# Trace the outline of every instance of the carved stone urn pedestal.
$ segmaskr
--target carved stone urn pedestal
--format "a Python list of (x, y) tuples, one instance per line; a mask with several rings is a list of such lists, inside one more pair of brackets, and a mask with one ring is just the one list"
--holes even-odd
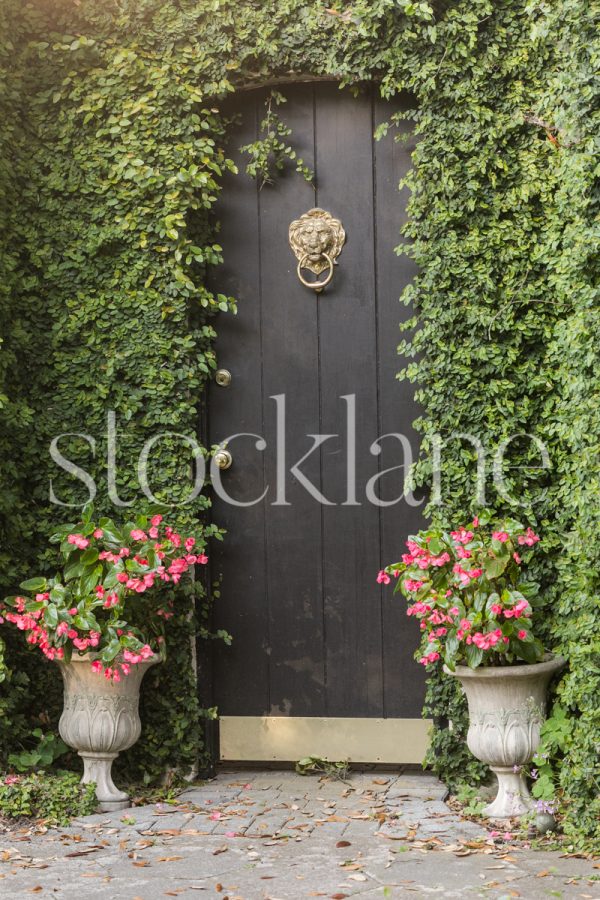
[(548, 654), (540, 663), (523, 665), (471, 668), (458, 665), (454, 673), (444, 667), (445, 672), (459, 679), (468, 702), (469, 715), (468, 746), (473, 755), (482, 762), (488, 764), (499, 780), (496, 799), (483, 810), (483, 816), (502, 819), (522, 815), (532, 809), (533, 803), (521, 768), (531, 761), (539, 745), (541, 725), (545, 719), (547, 686), (552, 676), (564, 666), (565, 659)]
[(142, 728), (138, 712), (140, 685), (145, 672), (158, 660), (148, 660), (132, 666), (128, 676), (123, 675), (119, 683), (106, 679), (103, 674), (94, 672), (91, 666), (92, 659), (86, 655), (72, 658), (68, 663), (58, 662), (64, 682), (64, 707), (59, 724), (59, 732), (65, 743), (77, 751), (83, 760), (84, 768), (82, 783), (96, 782), (96, 793), (101, 811), (119, 810), (129, 807), (129, 796), (114, 785), (111, 774), (112, 763), (121, 752), (129, 748), (138, 740)]

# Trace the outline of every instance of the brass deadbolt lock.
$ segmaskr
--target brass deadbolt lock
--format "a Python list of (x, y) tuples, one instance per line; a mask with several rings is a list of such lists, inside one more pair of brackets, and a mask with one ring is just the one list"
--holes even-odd
[(214, 461), (217, 467), (221, 470), (225, 470), (231, 467), (233, 460), (231, 453), (226, 449), (219, 449), (214, 455)]
[(228, 369), (221, 368), (216, 371), (215, 376), (215, 380), (218, 386), (227, 387), (231, 384), (232, 378), (231, 372)]

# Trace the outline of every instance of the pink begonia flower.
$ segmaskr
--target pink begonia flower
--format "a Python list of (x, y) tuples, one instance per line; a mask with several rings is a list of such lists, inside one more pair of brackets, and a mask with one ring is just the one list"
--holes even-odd
[(194, 546), (196, 542), (194, 537), (189, 537), (185, 540), (184, 545), (186, 549), (186, 550), (191, 551)]
[(49, 595), (48, 591), (43, 593), (36, 593), (35, 598), (36, 602), (44, 602), (48, 600), (49, 599)]
[(503, 531), (496, 531), (492, 533), (492, 538), (500, 542), (500, 543), (504, 543), (509, 540), (509, 536), (507, 532)]
[(525, 640), (527, 637), (528, 633), (526, 630), (522, 629), (518, 631), (518, 638), (521, 640)]
[(475, 528), (479, 526), (479, 519), (476, 515), (473, 519), (472, 524), (472, 528), (473, 526)]
[(472, 557), (472, 552), (461, 546), (457, 548), (456, 553), (459, 559), (468, 559)]
[(155, 527), (159, 526), (163, 519), (163, 515), (157, 514), (151, 518), (151, 524), (154, 528)]
[(423, 586), (424, 582), (410, 579), (406, 579), (404, 583), (405, 589), (410, 592), (416, 592)]
[(490, 610), (494, 615), (498, 615), (502, 613), (502, 609), (503, 609), (501, 605), (496, 603), (491, 605)]
[(513, 554), (513, 558), (517, 564), (518, 565), (522, 564), (521, 563), (521, 558), (517, 552), (514, 552)]
[(158, 536), (158, 528), (153, 526), (148, 531), (148, 536), (153, 539), (156, 539)]
[(458, 607), (454, 606), (449, 609), (449, 613), (454, 616), (455, 616), (459, 615), (459, 611)]
[(431, 564), (436, 567), (440, 567), (450, 561), (450, 555), (445, 551), (440, 555), (431, 557)]
[(72, 534), (67, 537), (67, 542), (75, 546), (79, 549), (86, 549), (89, 545), (90, 541), (81, 534)]
[(196, 562), (203, 565), (207, 563), (208, 561), (208, 556), (207, 556), (203, 553), (202, 553), (196, 557)]
[(536, 535), (531, 527), (528, 527), (526, 534), (519, 536), (518, 541), (518, 545), (526, 545), (530, 547), (534, 545), (536, 542), (540, 541), (540, 537)]
[(68, 623), (63, 621), (58, 624), (56, 628), (56, 632), (57, 636), (61, 636), (69, 631), (69, 627)]
[(469, 531), (462, 527), (459, 530), (451, 532), (451, 536), (454, 541), (462, 544), (466, 544), (470, 542), (474, 537), (473, 532)]
[(226, 838), (227, 837), (232, 838), (237, 836), (237, 833), (233, 831), (229, 831), (225, 833)]
[(93, 672), (98, 673), (102, 671), (103, 665), (102, 667), (102, 662), (99, 660), (95, 660), (94, 662), (93, 660), (91, 667)]
[(121, 583), (126, 583), (129, 579), (129, 575), (125, 572), (119, 572), (116, 576), (117, 581)]
[(212, 812), (209, 818), (214, 821), (219, 820), (221, 817), (221, 813), (218, 811)]
[(384, 584), (389, 584), (391, 580), (389, 576), (384, 570), (380, 570), (378, 574), (376, 579), (377, 583)]
[(74, 629), (71, 628), (67, 633), (67, 637), (72, 640), (78, 636), (78, 632)]
[(97, 585), (94, 590), (99, 598), (103, 597), (105, 593), (105, 589), (103, 585)]
[(123, 547), (119, 552), (119, 557), (123, 558), (124, 557), (129, 557), (130, 553), (130, 549), (127, 547)]
[(4, 782), (4, 784), (8, 785), (15, 784), (20, 782), (20, 776), (12, 774), (5, 777)]
[(130, 535), (133, 540), (140, 541), (146, 540), (147, 536), (145, 532), (141, 529), (133, 529), (130, 531)]
[(97, 528), (93, 533), (93, 537), (97, 539), (102, 538), (103, 536), (103, 530), (99, 528)]

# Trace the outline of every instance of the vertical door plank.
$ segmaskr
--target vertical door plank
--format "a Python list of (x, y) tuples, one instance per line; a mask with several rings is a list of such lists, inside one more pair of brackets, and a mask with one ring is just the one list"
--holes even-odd
[[(318, 355), (317, 307), (315, 297), (300, 286), (296, 274), (296, 260), (289, 246), (288, 232), (291, 221), (315, 205), (314, 189), (290, 166), (261, 192), (261, 258), (263, 313), (264, 422), (267, 441), (267, 480), (271, 487), (265, 534), (267, 549), (267, 586), (269, 617), (270, 715), (310, 716), (323, 714), (324, 666), (321, 549), (322, 536), (319, 505), (296, 479), (286, 474), (286, 505), (276, 505), (276, 407), (272, 395), (285, 395), (286, 408), (286, 471), (310, 449), (312, 442), (306, 435), (319, 432)], [(282, 118), (292, 130), (291, 143), (308, 166), (314, 167), (314, 91), (312, 86), (285, 87), (286, 104), (280, 110)], [(314, 452), (300, 468), (312, 484), (320, 486), (319, 455)]]
[[(243, 97), (242, 122), (233, 128), (229, 148), (240, 170), (240, 176), (227, 175), (217, 209), (221, 227), (220, 241), (224, 250), (224, 263), (210, 273), (210, 285), (213, 290), (238, 298), (238, 315), (222, 314), (218, 316), (216, 349), (218, 366), (231, 370), (232, 384), (224, 388), (212, 383), (209, 395), (209, 428), (212, 443), (218, 443), (236, 431), (262, 433), (260, 253), (258, 192), (255, 182), (243, 173), (246, 161), (238, 152), (239, 147), (256, 139), (258, 102), (255, 94)], [(220, 644), (215, 649), (215, 700), (221, 713), (227, 715), (261, 715), (268, 708), (269, 670), (265, 642), (268, 631), (268, 613), (265, 602), (266, 582), (266, 564), (264, 543), (265, 507), (259, 504), (244, 508), (232, 506), (215, 497), (213, 503), (213, 521), (228, 530), (223, 543), (213, 542), (211, 554), (211, 574), (213, 578), (223, 577), (222, 594), (215, 607), (214, 616), (215, 627), (227, 629), (234, 638), (230, 647)], [(234, 465), (222, 474), (222, 483), (229, 494), (243, 503), (261, 495), (264, 489), (264, 454), (257, 450), (253, 439), (234, 440), (230, 445)]]
[[(382, 714), (382, 669), (381, 596), (375, 580), (379, 562), (380, 528), (378, 509), (365, 502), (364, 485), (378, 467), (368, 448), (377, 434), (377, 338), (375, 296), (372, 166), (372, 115), (370, 93), (357, 98), (333, 85), (322, 86), (317, 93), (316, 135), (319, 205), (341, 219), (348, 236), (332, 284), (318, 300), (322, 421), (322, 430), (340, 435), (322, 448), (323, 492), (336, 506), (322, 506), (327, 680), (327, 713), (332, 716), (378, 716)], [(353, 394), (356, 405), (356, 502), (361, 505), (344, 505), (347, 499), (346, 404), (340, 397)]]
[[(414, 386), (407, 381), (398, 381), (395, 375), (408, 360), (398, 357), (397, 348), (401, 335), (398, 324), (411, 316), (413, 312), (398, 301), (403, 289), (416, 275), (416, 266), (407, 256), (396, 256), (393, 249), (403, 241), (399, 230), (406, 220), (407, 189), (398, 190), (399, 183), (411, 167), (410, 154), (415, 141), (399, 142), (394, 139), (397, 134), (410, 134), (410, 123), (402, 123), (399, 129), (392, 128), (386, 137), (374, 144), (374, 191), (375, 205), (377, 293), (377, 315), (380, 336), (378, 370), (380, 413), (380, 434), (397, 433), (407, 436), (416, 459), (419, 439), (411, 424), (419, 413), (414, 397)], [(406, 602), (401, 595), (392, 596), (391, 586), (383, 589), (383, 607), (384, 712), (387, 717), (420, 717), (424, 698), (424, 671), (412, 658), (419, 641), (418, 623), (406, 616)], [(399, 560), (407, 537), (423, 526), (421, 507), (412, 507), (403, 501), (381, 509), (382, 531), (381, 551), (383, 564)], [(388, 437), (382, 444), (380, 466), (381, 472), (407, 462), (400, 440)], [(392, 500), (402, 494), (405, 469), (400, 469), (381, 476), (379, 493), (383, 500)], [(410, 107), (409, 99), (382, 102), (375, 91), (374, 105), (375, 125), (388, 120), (395, 110)]]

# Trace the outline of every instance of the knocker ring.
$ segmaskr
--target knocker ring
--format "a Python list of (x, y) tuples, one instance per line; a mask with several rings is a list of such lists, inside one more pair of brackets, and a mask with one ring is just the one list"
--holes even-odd
[(319, 293), (331, 282), (334, 271), (334, 263), (330, 256), (326, 253), (322, 253), (322, 257), (327, 261), (329, 271), (325, 279), (321, 281), (317, 281), (311, 282), (306, 280), (301, 273), (302, 269), (305, 268), (310, 256), (309, 254), (305, 254), (300, 260), (297, 267), (297, 274), (300, 281), (303, 285)]

